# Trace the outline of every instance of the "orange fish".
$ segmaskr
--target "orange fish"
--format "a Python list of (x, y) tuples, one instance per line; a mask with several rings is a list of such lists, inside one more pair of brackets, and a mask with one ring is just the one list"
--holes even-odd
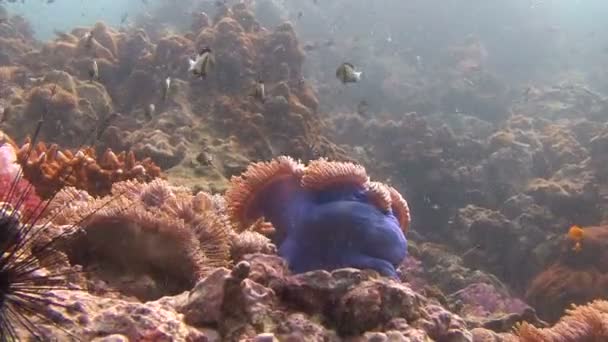
[(576, 243), (572, 249), (572, 250), (577, 253), (581, 251), (582, 250), (582, 246), (581, 242), (583, 238), (584, 234), (584, 232), (582, 228), (576, 225), (572, 225), (574, 226), (571, 226), (568, 232), (568, 238), (574, 242)]

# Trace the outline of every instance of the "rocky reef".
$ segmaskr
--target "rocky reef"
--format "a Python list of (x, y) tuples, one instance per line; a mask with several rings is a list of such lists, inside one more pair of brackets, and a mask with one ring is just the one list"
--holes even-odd
[[(525, 105), (519, 104), (512, 106), (515, 114), (503, 119), (497, 124), (466, 114), (431, 114), (407, 113), (397, 120), (363, 120), (356, 115), (339, 115), (331, 120), (336, 123), (337, 141), (354, 147), (350, 149), (364, 163), (375, 166), (369, 171), (377, 177), (389, 179), (393, 185), (407, 194), (412, 211), (416, 213), (411, 226), (425, 240), (448, 244), (461, 254), (466, 264), (495, 274), (522, 296), (527, 293), (546, 319), (556, 320), (571, 303), (583, 304), (594, 298), (604, 298), (605, 294), (595, 292), (597, 286), (574, 280), (570, 291), (560, 288), (548, 294), (535, 279), (545, 268), (566, 258), (560, 245), (571, 225), (594, 226), (606, 221), (606, 191), (603, 187), (605, 177), (603, 139), (607, 129), (603, 119), (606, 109), (602, 99), (580, 86), (571, 85), (538, 90)], [(580, 263), (594, 268), (602, 258), (584, 253), (576, 256)], [(589, 232), (590, 249), (602, 240), (592, 227)], [(554, 284), (562, 284), (565, 277), (575, 276), (566, 269)], [(582, 113), (574, 119), (571, 113), (575, 109)], [(357, 146), (359, 141), (369, 141), (369, 146)], [(537, 301), (535, 295), (542, 295), (545, 305)], [(544, 104), (544, 110), (536, 112)], [(561, 111), (565, 107), (574, 109)]]
[[(231, 176), (243, 170), (249, 160), (267, 159), (282, 154), (306, 160), (323, 156), (341, 159), (348, 158), (345, 153), (323, 136), (315, 92), (303, 77), (302, 70), (304, 55), (291, 25), (286, 23), (271, 31), (262, 27), (245, 5), (239, 4), (211, 19), (204, 14), (192, 23), (191, 31), (183, 34), (169, 33), (156, 37), (141, 29), (116, 30), (100, 22), (91, 27), (78, 27), (69, 32), (58, 32), (55, 39), (40, 46), (32, 44), (24, 55), (0, 71), (3, 84), (2, 108), (11, 114), (3, 121), (3, 129), (20, 141), (33, 131), (33, 124), (42, 117), (49, 122), (41, 131), (41, 138), (72, 149), (88, 142), (92, 132), (98, 132), (98, 148), (110, 148), (116, 151), (131, 150), (137, 158), (149, 157), (176, 179), (186, 182), (195, 177), (205, 177), (214, 190), (223, 190)], [(203, 81), (187, 73), (188, 61), (204, 46), (212, 46), (217, 62), (214, 72)], [(267, 100), (262, 103), (247, 95), (258, 78), (265, 80)], [(94, 61), (98, 67), (100, 80), (90, 80), (89, 72)], [(169, 89), (164, 89), (167, 76), (171, 79)]]
[[(255, 5), (277, 10), (276, 17), (258, 19), (249, 3), (201, 5), (186, 24), (171, 5), (137, 19), (138, 24), (114, 28), (102, 22), (57, 33), (53, 41), (37, 42), (25, 20), (0, 9), (0, 138), (0, 224), (17, 221), (25, 231), (40, 231), (40, 235), (19, 246), (41, 266), (35, 274), (52, 271), (64, 274), (68, 286), (52, 286), (32, 277), (48, 300), (44, 315), (26, 313), (43, 339), (67, 340), (74, 336), (91, 341), (552, 341), (608, 341), (606, 247), (608, 235), (608, 110), (606, 98), (570, 78), (552, 85), (527, 86), (522, 95), (488, 67), (490, 58), (482, 39), (471, 37), (453, 42), (436, 57), (444, 67), (434, 73), (421, 58), (406, 57), (391, 69), (386, 45), (366, 50), (379, 60), (366, 66), (370, 78), (357, 89), (338, 89), (332, 74), (306, 73), (306, 66), (333, 64), (336, 50), (312, 56), (319, 44), (302, 43), (296, 34), (298, 23), (279, 20), (281, 8), (269, 0)], [(188, 71), (189, 60), (205, 47), (210, 47), (217, 63), (204, 79)], [(264, 80), (266, 96), (261, 100), (249, 94), (258, 80)], [(353, 108), (362, 96), (374, 104), (371, 114)], [(569, 227), (582, 226), (580, 236), (569, 235)], [(25, 328), (16, 333), (24, 339), (32, 333)], [(45, 261), (47, 248), (56, 260)], [(94, 64), (100, 77), (90, 76)], [(275, 22), (271, 29), (260, 22)], [(215, 16), (199, 11), (213, 9)]]

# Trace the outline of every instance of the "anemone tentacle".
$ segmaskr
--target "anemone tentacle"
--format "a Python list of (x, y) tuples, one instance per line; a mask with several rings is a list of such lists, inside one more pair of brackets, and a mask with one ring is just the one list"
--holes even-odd
[(261, 216), (265, 216), (264, 210), (260, 208), (260, 202), (269, 200), (262, 195), (273, 196), (268, 190), (279, 190), (281, 182), (289, 183), (293, 181), (298, 182), (303, 170), (303, 165), (291, 158), (286, 156), (282, 156), (268, 162), (260, 162), (250, 165), (242, 175), (238, 176), (233, 176), (231, 180), (231, 185), (226, 192), (225, 197), (228, 204), (227, 209), (230, 219), (238, 231), (244, 231)]

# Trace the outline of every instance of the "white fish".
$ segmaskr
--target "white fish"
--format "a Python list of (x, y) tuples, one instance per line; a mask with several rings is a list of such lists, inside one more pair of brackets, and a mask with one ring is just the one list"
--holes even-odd
[(93, 40), (94, 37), (92, 31), (90, 31), (86, 33), (83, 38), (84, 38), (85, 42), (85, 46), (87, 49), (91, 49), (92, 48)]
[(343, 84), (350, 83), (355, 83), (361, 80), (362, 71), (357, 71), (352, 63), (345, 62), (340, 65), (336, 71), (336, 76)]
[(151, 120), (154, 116), (156, 111), (156, 108), (154, 104), (149, 104), (145, 111), (145, 116), (146, 114), (147, 119)]
[(266, 98), (265, 93), (265, 85), (263, 81), (262, 80), (258, 80), (255, 85), (250, 96), (251, 96), (263, 103), (264, 103)]
[(169, 94), (169, 93), (171, 86), (171, 78), (169, 77), (168, 76), (165, 80), (163, 91), (163, 100), (166, 100)]
[(91, 83), (94, 80), (99, 81), (99, 72), (98, 65), (95, 59), (94, 59), (91, 64), (89, 71), (89, 75)]
[(195, 59), (189, 59), (189, 71), (195, 75), (205, 79), (211, 69), (215, 65), (215, 60), (211, 49), (205, 46), (200, 52)]

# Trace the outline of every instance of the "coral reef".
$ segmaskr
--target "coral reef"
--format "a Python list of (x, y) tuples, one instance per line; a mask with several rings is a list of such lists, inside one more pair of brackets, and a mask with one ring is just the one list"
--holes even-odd
[[(317, 111), (318, 103), (315, 93), (301, 75), (304, 55), (291, 24), (285, 23), (271, 31), (261, 26), (245, 4), (237, 4), (231, 8), (227, 7), (212, 20), (198, 18), (187, 33), (181, 35), (146, 24), (139, 29), (116, 30), (100, 21), (91, 27), (79, 27), (67, 32), (58, 32), (56, 39), (28, 52), (19, 64), (41, 76), (35, 80), (22, 83), (10, 79), (6, 87), (12, 91), (0, 105), (10, 108), (11, 116), (2, 127), (20, 141), (34, 128), (30, 125), (42, 116), (52, 124), (43, 126), (41, 138), (70, 148), (79, 147), (96, 127), (106, 124), (109, 130), (98, 140), (101, 147), (133, 151), (137, 158), (148, 157), (183, 183), (193, 183), (193, 177), (204, 176), (211, 180), (205, 190), (224, 190), (230, 177), (241, 172), (251, 160), (267, 159), (280, 154), (287, 154), (304, 160), (315, 159), (321, 156), (349, 160), (345, 152), (322, 135), (323, 124)], [(188, 60), (203, 46), (211, 46), (218, 64), (204, 82), (187, 73)], [(265, 79), (267, 101), (260, 103), (248, 95), (257, 78)], [(100, 76), (99, 81), (90, 81), (88, 73), (93, 60), (97, 63)], [(197, 157), (203, 149), (214, 158), (212, 163), (200, 163)], [(167, 75), (172, 81), (165, 95), (164, 85)], [(115, 113), (131, 113), (116, 117)], [(105, 124), (111, 116), (114, 121)]]
[(534, 278), (526, 295), (527, 300), (538, 309), (540, 314), (550, 320), (557, 320), (571, 304), (584, 304), (592, 300), (607, 297), (608, 269), (605, 262), (608, 257), (608, 225), (598, 227), (585, 227), (582, 238), (580, 251), (574, 248), (575, 242), (565, 237), (562, 242), (560, 253), (556, 261)]
[[(424, 230), (418, 232), (426, 238), (439, 243), (448, 242), (462, 254), (467, 265), (492, 272), (511, 285), (520, 294), (525, 293), (529, 282), (554, 258), (557, 241), (570, 224), (595, 225), (605, 220), (606, 193), (601, 180), (605, 175), (605, 151), (602, 147), (602, 136), (606, 130), (605, 125), (596, 123), (598, 116), (588, 111), (583, 119), (571, 120), (568, 113), (551, 112), (539, 117), (516, 115), (497, 125), (463, 114), (449, 116), (445, 114), (427, 115), (409, 113), (396, 120), (373, 119), (365, 121), (352, 115), (342, 115), (334, 118), (338, 141), (355, 147), (351, 149), (377, 178), (386, 178), (409, 194), (408, 202), (416, 214), (414, 226), (420, 228), (419, 222), (424, 222)], [(575, 101), (572, 96), (564, 97), (564, 102)], [(588, 96), (584, 91), (577, 92), (575, 88), (572, 92)], [(595, 98), (592, 102), (600, 109), (600, 104)], [(366, 141), (370, 144), (362, 147), (360, 141)], [(530, 107), (536, 100), (530, 99)]]
[[(66, 71), (51, 69), (43, 73), (43, 76), (25, 84), (22, 90), (10, 99), (9, 107), (12, 113), (11, 117), (6, 120), (4, 129), (18, 140), (22, 140), (25, 136), (31, 133), (36, 128), (32, 124), (42, 118), (49, 123), (43, 126), (40, 134), (42, 139), (54, 141), (70, 147), (75, 147), (86, 143), (90, 136), (91, 132), (113, 113), (112, 99), (101, 84), (80, 80)], [(17, 88), (19, 84), (11, 83), (9, 88)]]
[(402, 261), (406, 254), (406, 240), (404, 234), (409, 227), (410, 215), (407, 203), (395, 189), (384, 184), (370, 181), (363, 167), (352, 163), (332, 162), (325, 159), (314, 160), (305, 166), (288, 157), (282, 156), (267, 162), (252, 164), (240, 177), (233, 177), (230, 188), (225, 192), (230, 217), (239, 230), (244, 230), (261, 217), (269, 221), (276, 230), (273, 234), (273, 242), (277, 245), (279, 254), (286, 259), (291, 269), (298, 273), (318, 269), (331, 270), (344, 267), (371, 268), (385, 275), (395, 276), (395, 269)]
[(35, 42), (32, 29), (30, 25), (23, 16), (17, 15), (11, 15), (4, 7), (0, 6), (0, 52), (0, 66), (11, 65), (18, 61), (31, 50)]
[[(418, 34), (377, 38), (344, 21), (338, 31), (329, 14), (345, 11), (338, 2), (319, 8), (315, 2), (242, 1), (235, 5), (185, 0), (177, 6), (165, 2), (116, 29), (102, 22), (57, 33), (53, 41), (36, 42), (26, 20), (0, 9), (0, 128), (21, 142), (38, 126), (38, 143), (18, 146), (3, 133), (0, 141), (0, 193), (12, 188), (28, 195), (8, 203), (19, 208), (21, 220), (42, 215), (52, 222), (47, 231), (60, 234), (58, 249), (68, 257), (65, 266), (84, 276), (73, 281), (89, 293), (53, 291), (48, 294), (67, 305), (51, 311), (68, 331), (90, 340), (324, 340), (553, 341), (605, 338), (605, 303), (600, 301), (569, 311), (552, 329), (540, 319), (556, 322), (571, 303), (581, 304), (608, 296), (604, 253), (608, 219), (608, 134), (606, 98), (571, 75), (553, 75), (554, 84), (521, 84), (512, 80), (501, 68), (506, 52), (482, 36), (462, 36), (454, 31), (433, 41)], [(341, 89), (327, 70), (342, 62), (346, 54), (366, 70), (363, 82)], [(187, 61), (208, 45), (218, 62), (204, 80), (189, 74)], [(404, 32), (417, 32), (420, 21), (402, 13), (422, 13), (406, 10), (383, 23), (406, 22)], [(573, 224), (585, 227), (577, 245), (563, 233)], [(67, 340), (66, 332), (41, 322), (50, 339)], [(248, 94), (259, 79), (266, 85), (263, 101)], [(349, 1), (350, 6), (368, 9), (369, 2)], [(40, 200), (57, 195), (44, 211)], [(92, 63), (98, 66), (99, 79), (90, 76)], [(67, 224), (79, 224), (79, 230), (65, 233)], [(366, 103), (367, 110), (353, 111), (356, 103)], [(525, 65), (538, 65), (521, 53)], [(320, 28), (320, 38), (305, 32)], [(25, 179), (12, 182), (21, 169)], [(296, 2), (300, 13), (289, 13)], [(408, 194), (406, 202), (396, 189)], [(552, 47), (550, 40), (538, 46)]]

